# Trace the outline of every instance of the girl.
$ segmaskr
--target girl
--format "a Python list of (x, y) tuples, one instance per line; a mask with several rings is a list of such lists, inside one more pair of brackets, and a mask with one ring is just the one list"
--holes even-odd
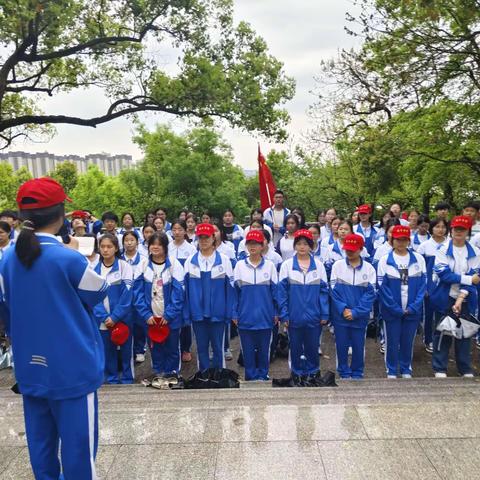
[(71, 225), (72, 235), (76, 237), (81, 237), (85, 236), (87, 229), (86, 225), (84, 220), (80, 218), (74, 218), (71, 223)]
[(374, 240), (377, 235), (377, 231), (373, 224), (371, 217), (372, 213), (372, 210), (370, 206), (365, 204), (358, 207), (357, 211), (359, 218), (359, 222), (354, 228), (354, 232), (363, 236), (365, 240), (365, 247), (370, 257), (373, 256), (375, 248), (374, 247)]
[(320, 228), (317, 224), (312, 224), (308, 229), (312, 235), (313, 243), (312, 253), (313, 255), (321, 258), (321, 245), (319, 239), (320, 241)]
[(408, 220), (410, 228), (412, 232), (412, 234), (416, 232), (418, 227), (418, 221), (420, 214), (417, 210), (413, 209), (414, 210), (411, 210), (408, 216)]
[[(103, 382), (103, 355), (100, 335), (89, 311), (107, 295), (108, 284), (89, 268), (87, 260), (77, 252), (72, 251), (78, 244), (72, 239), (67, 249), (55, 236), (64, 223), (64, 200), (70, 201), (60, 185), (47, 177), (27, 181), (18, 189), (17, 202), (24, 222), (15, 247), (0, 263), (0, 297), (5, 305), (7, 331), (15, 353), (15, 374), (23, 399), (27, 443), (34, 476), (38, 478), (58, 479), (62, 468), (65, 478), (88, 480), (97, 478), (95, 470), (96, 447), (98, 443), (98, 415), (97, 390)], [(62, 445), (61, 466), (58, 455), (59, 441)]]
[(338, 239), (338, 230), (339, 226), (343, 219), (339, 217), (334, 217), (331, 222), (331, 232), (329, 236), (320, 241), (320, 258), (325, 265), (328, 259), (329, 246), (334, 244)]
[(321, 238), (322, 240), (330, 236), (331, 234), (331, 223), (334, 218), (337, 217), (337, 213), (335, 208), (330, 208), (326, 211), (325, 218), (325, 224), (321, 229)]
[[(122, 239), (124, 252), (121, 257), (124, 260), (132, 267), (133, 273), (134, 283), (145, 269), (148, 263), (147, 259), (138, 252), (139, 240), (135, 230), (125, 232)], [(145, 322), (139, 314), (133, 309), (133, 351), (136, 363), (142, 363), (145, 361), (146, 344), (146, 339), (147, 331)]]
[(197, 343), (198, 361), (199, 368), (202, 372), (210, 367), (209, 349), (210, 345), (213, 351), (212, 368), (223, 368), (225, 364), (224, 357), (224, 345), (225, 325), (231, 321), (231, 313), (234, 297), (232, 264), (227, 257), (215, 250), (215, 230), (212, 224), (198, 224), (196, 231), (198, 241), (199, 251), (187, 259), (184, 265), (186, 297), (184, 316), (187, 322), (192, 324)]
[(96, 235), (92, 233), (87, 233), (83, 236), (93, 238), (95, 239), (94, 243), (94, 247), (92, 255), (86, 257), (89, 263), (89, 267), (93, 269), (93, 271), (100, 261), (100, 257), (99, 253), (98, 242)]
[[(246, 249), (246, 241), (244, 238), (240, 243), (238, 248), (238, 252), (237, 256), (239, 260), (246, 258), (248, 255), (248, 253)], [(251, 224), (247, 227), (248, 231), (255, 230), (262, 230), (264, 229), (264, 225), (262, 220), (255, 220), (251, 222)]]
[[(335, 329), (335, 337), (337, 356), (337, 370), (341, 378), (362, 379), (364, 372), (365, 344), (366, 330), (375, 298), (376, 275), (375, 268), (360, 257), (365, 244), (364, 236), (356, 234), (346, 235), (342, 248), (346, 251), (347, 258), (337, 261), (332, 268), (330, 283), (332, 303), (333, 324)], [(350, 365), (348, 356), (349, 347), (352, 348)]]
[(377, 233), (374, 240), (374, 249), (375, 251), (388, 240), (386, 235), (386, 231), (385, 227), (387, 223), (390, 219), (395, 218), (392, 213), (388, 210), (382, 217), (381, 221), (376, 225)]
[(180, 331), (183, 323), (184, 289), (184, 274), (182, 266), (179, 261), (169, 254), (169, 241), (166, 233), (156, 232), (149, 239), (148, 244), (150, 256), (146, 267), (136, 280), (135, 285), (135, 308), (143, 321), (150, 326), (159, 325), (168, 325), (170, 330), (167, 338), (162, 344), (151, 342), (152, 367), (154, 374), (167, 376), (178, 375), (181, 367), (180, 354)]
[(233, 322), (238, 326), (244, 363), (246, 381), (255, 380), (268, 381), (270, 350), (273, 326), (278, 323), (275, 301), (278, 276), (277, 271), (272, 262), (263, 258), (262, 251), (265, 238), (262, 231), (256, 230), (251, 230), (246, 237), (246, 241), (249, 257), (237, 263), (234, 273), (234, 281), (236, 293), (236, 299), (232, 314)]
[(187, 239), (186, 237), (187, 242), (191, 243), (191, 244), (195, 243), (195, 230), (197, 223), (194, 214), (188, 214), (186, 218), (186, 231)]
[(154, 211), (147, 212), (144, 219), (144, 224), (152, 224), (156, 216)]
[(263, 214), (261, 209), (257, 208), (251, 211), (250, 218), (250, 225), (247, 226), (244, 230), (245, 237), (250, 230), (250, 227), (252, 223), (252, 222), (261, 221), (263, 226), (263, 230), (264, 229), (270, 232), (270, 237), (271, 239), (273, 235), (272, 230), (269, 225), (266, 224), (263, 220)]
[(440, 248), (447, 243), (448, 227), (448, 222), (440, 217), (430, 222), (429, 229), (431, 237), (419, 245), (417, 252), (424, 257), (426, 263), (427, 279), (427, 288), (424, 306), (424, 340), (425, 348), (428, 353), (433, 353), (433, 309), (431, 303), (430, 297), (433, 292), (435, 284), (433, 280), (433, 269), (435, 261), (436, 253)]
[(134, 217), (132, 213), (127, 212), (122, 215), (121, 219), (122, 227), (119, 231), (120, 234), (124, 234), (124, 233), (132, 231), (136, 232), (137, 235), (140, 240), (141, 231), (135, 227), (135, 221)]
[[(95, 272), (108, 282), (110, 286), (107, 297), (100, 303), (95, 306), (93, 312), (99, 326), (105, 350), (105, 379), (107, 384), (132, 384), (134, 380), (133, 353), (132, 319), (133, 283), (133, 271), (131, 266), (123, 260), (119, 259), (119, 245), (117, 237), (111, 234), (104, 234), (99, 241), (99, 245), (101, 260), (95, 268)], [(119, 346), (112, 342), (111, 335), (111, 330), (120, 322), (126, 325), (129, 330), (128, 340)], [(120, 350), (121, 364), (121, 378), (119, 378), (118, 357), (118, 350)]]
[(359, 213), (358, 211), (354, 211), (351, 215), (351, 221), (353, 226), (355, 227), (359, 224), (360, 220)]
[(276, 247), (277, 253), (279, 253), (284, 261), (289, 258), (293, 257), (295, 252), (294, 247), (294, 237), (295, 233), (299, 228), (299, 221), (297, 216), (292, 214), (288, 214), (285, 218), (284, 223), (284, 227), (286, 231), (285, 235), (278, 242)]
[(138, 250), (140, 254), (141, 255), (146, 258), (148, 258), (149, 254), (148, 249), (148, 241), (152, 235), (156, 232), (156, 228), (154, 224), (145, 224), (143, 227), (142, 231), (142, 235), (143, 239), (139, 244)]
[(408, 249), (410, 242), (411, 231), (409, 227), (398, 225), (392, 229), (392, 251), (380, 259), (378, 266), (379, 301), (381, 314), (385, 325), (385, 339), (386, 349), (385, 360), (388, 379), (397, 378), (398, 368), (403, 378), (412, 378), (412, 369), (413, 343), (417, 329), (421, 320), (423, 302), (426, 290), (426, 271), (425, 262), (422, 256)]
[(262, 230), (265, 239), (264, 244), (262, 251), (262, 256), (266, 259), (270, 260), (275, 266), (279, 273), (282, 262), (282, 258), (275, 250), (271, 242), (271, 238), (270, 233), (267, 229)]
[(162, 232), (166, 233), (165, 226), (165, 221), (160, 217), (156, 217), (153, 222), (153, 224), (155, 227), (157, 232), (162, 233)]
[(393, 228), (397, 225), (401, 225), (400, 220), (396, 218), (391, 218), (385, 223), (384, 227), (385, 233), (385, 237), (386, 241), (377, 247), (372, 262), (373, 266), (376, 268), (380, 259), (385, 255), (386, 255), (392, 251), (392, 234)]
[(430, 219), (425, 215), (419, 215), (417, 223), (417, 230), (412, 236), (411, 241), (412, 247), (414, 251), (418, 251), (420, 245), (424, 242), (430, 239), (429, 229), (430, 225)]
[(213, 220), (213, 218), (212, 214), (208, 211), (204, 211), (202, 214), (201, 219), (201, 223), (206, 223), (211, 224)]
[(11, 229), (10, 225), (4, 221), (0, 221), (0, 261), (4, 255), (8, 248), (14, 245), (14, 241), (10, 239)]
[(215, 247), (218, 252), (224, 255), (229, 258), (232, 265), (232, 270), (235, 266), (236, 262), (236, 257), (234, 248), (232, 243), (225, 240), (224, 233), (220, 225), (216, 224), (212, 224), (214, 228), (215, 234)]
[(171, 230), (171, 225), (169, 221), (168, 223), (167, 216), (167, 211), (164, 207), (159, 207), (155, 212), (156, 218), (160, 218), (163, 220), (165, 233)]
[(295, 255), (283, 263), (280, 270), (278, 292), (278, 300), (281, 320), (288, 329), (290, 344), (290, 366), (292, 375), (297, 376), (315, 375), (319, 373), (319, 358), (318, 349), (322, 326), (327, 324), (329, 319), (328, 284), (325, 268), (319, 259), (312, 255), (313, 243), (313, 236), (309, 230), (301, 229), (296, 232), (294, 241)]
[(189, 213), (188, 209), (182, 209), (178, 214), (178, 219), (182, 221), (186, 221), (187, 216)]
[(317, 222), (320, 228), (326, 224), (326, 210), (320, 210), (317, 214)]
[[(433, 278), (435, 283), (430, 296), (431, 304), (435, 312), (435, 326), (439, 323), (444, 315), (450, 311), (467, 314), (476, 312), (478, 304), (478, 299), (476, 286), (480, 284), (479, 272), (480, 268), (480, 252), (466, 240), (472, 225), (471, 217), (464, 216), (458, 216), (453, 218), (450, 225), (451, 231), (451, 240), (439, 248), (436, 253)], [(443, 378), (447, 377), (448, 357), (453, 338), (446, 335), (442, 336), (440, 332), (435, 329), (433, 336), (433, 350), (432, 365), (436, 378)], [(463, 338), (454, 340), (455, 346), (455, 357), (458, 373), (466, 377), (473, 377), (471, 365), (471, 338)]]
[(234, 214), (231, 209), (227, 209), (223, 215), (223, 224), (221, 227), (225, 241), (232, 242), (236, 254), (238, 251), (238, 247), (241, 241), (245, 235), (243, 229), (238, 225), (234, 223)]
[(297, 217), (299, 221), (299, 229), (305, 229), (305, 215), (303, 209), (297, 207), (293, 209), (291, 213), (297, 216)]

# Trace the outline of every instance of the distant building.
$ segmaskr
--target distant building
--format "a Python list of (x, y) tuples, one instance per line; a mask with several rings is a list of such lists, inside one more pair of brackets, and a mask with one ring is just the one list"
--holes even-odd
[(48, 153), (29, 153), (17, 151), (15, 152), (0, 152), (0, 162), (5, 162), (10, 164), (15, 171), (25, 166), (35, 178), (44, 176), (53, 171), (58, 164), (68, 161), (75, 164), (79, 173), (86, 173), (89, 164), (97, 165), (104, 174), (111, 176), (116, 176), (123, 169), (128, 168), (133, 166), (133, 161), (131, 155), (121, 155), (93, 154), (84, 156), (72, 155), (56, 155)]

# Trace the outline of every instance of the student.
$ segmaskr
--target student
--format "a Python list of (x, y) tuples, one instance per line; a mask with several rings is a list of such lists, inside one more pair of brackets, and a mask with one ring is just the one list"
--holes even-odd
[(312, 255), (313, 243), (313, 236), (309, 230), (301, 229), (296, 232), (294, 241), (295, 255), (283, 263), (280, 270), (278, 292), (278, 299), (281, 321), (288, 329), (290, 344), (290, 368), (293, 375), (301, 376), (316, 375), (320, 370), (318, 350), (322, 326), (327, 324), (329, 319), (328, 284), (325, 268), (319, 258)]
[(269, 360), (273, 326), (278, 322), (277, 310), (275, 302), (278, 277), (277, 271), (272, 262), (263, 258), (261, 253), (265, 239), (262, 231), (256, 230), (251, 230), (246, 237), (246, 243), (249, 256), (237, 263), (234, 272), (234, 282), (236, 293), (236, 299), (232, 315), (232, 320), (238, 327), (245, 369), (245, 381), (253, 380), (268, 381)]
[(437, 218), (441, 218), (448, 222), (449, 213), (450, 209), (450, 205), (446, 202), (440, 202), (435, 205), (434, 212), (435, 210), (435, 215)]
[(328, 259), (329, 246), (334, 244), (338, 239), (338, 230), (339, 226), (343, 220), (342, 218), (338, 217), (334, 217), (331, 222), (330, 231), (331, 232), (329, 236), (324, 238), (321, 240), (320, 247), (320, 258), (325, 265)]
[(326, 222), (325, 225), (321, 227), (321, 237), (322, 241), (326, 238), (330, 237), (332, 232), (331, 229), (331, 224), (334, 218), (337, 217), (337, 213), (335, 208), (329, 208), (326, 212), (325, 218)]
[(282, 258), (275, 250), (271, 242), (271, 238), (269, 230), (264, 229), (262, 232), (264, 236), (265, 240), (264, 242), (264, 246), (262, 250), (262, 256), (266, 259), (270, 260), (275, 266), (279, 273), (282, 262)]
[(430, 220), (428, 216), (424, 215), (420, 215), (417, 220), (417, 228), (416, 232), (412, 234), (411, 241), (411, 245), (414, 251), (418, 251), (418, 250), (422, 243), (430, 239), (429, 226), (430, 228)]
[(156, 217), (153, 222), (153, 224), (155, 227), (157, 232), (162, 233), (166, 233), (165, 222), (163, 218), (161, 217)]
[(353, 226), (355, 227), (359, 224), (360, 220), (358, 209), (351, 214), (351, 221)]
[(270, 232), (270, 238), (272, 238), (273, 234), (272, 230), (269, 225), (266, 224), (263, 219), (263, 212), (260, 208), (256, 208), (251, 211), (250, 218), (250, 224), (244, 229), (244, 233), (245, 237), (246, 235), (250, 230), (250, 227), (253, 221), (261, 221), (264, 229)]
[(142, 237), (144, 239), (140, 241), (139, 244), (138, 250), (140, 254), (141, 255), (146, 258), (148, 258), (149, 254), (148, 249), (148, 241), (152, 235), (156, 232), (156, 228), (154, 224), (145, 224), (142, 229)]
[(90, 268), (94, 270), (97, 265), (100, 261), (100, 257), (98, 245), (98, 241), (96, 235), (92, 233), (87, 233), (83, 236), (85, 237), (89, 237), (94, 239), (94, 246), (92, 254), (86, 257), (89, 263)]
[(304, 229), (306, 228), (305, 223), (305, 215), (303, 209), (299, 207), (295, 207), (297, 208), (292, 209), (291, 213), (294, 215), (296, 215), (299, 221), (299, 229)]
[(209, 350), (210, 345), (213, 351), (212, 368), (223, 368), (225, 364), (224, 355), (224, 343), (225, 327), (231, 320), (231, 315), (234, 296), (232, 264), (227, 257), (215, 250), (215, 230), (212, 224), (198, 224), (196, 231), (198, 241), (199, 251), (187, 259), (184, 265), (186, 297), (184, 316), (185, 321), (192, 324), (197, 343), (198, 365), (201, 372), (210, 367)]
[(245, 236), (243, 229), (239, 225), (234, 223), (234, 214), (231, 209), (227, 209), (223, 214), (223, 224), (221, 224), (221, 228), (225, 241), (230, 242), (234, 245), (235, 255), (238, 251), (238, 247), (241, 241)]
[[(480, 284), (480, 252), (467, 241), (467, 237), (472, 225), (472, 217), (464, 216), (455, 216), (450, 223), (451, 233), (451, 240), (439, 248), (436, 253), (433, 279), (435, 283), (430, 299), (434, 312), (435, 327), (441, 321), (442, 317), (451, 310), (455, 313), (475, 313), (478, 306), (478, 300), (476, 286)], [(432, 365), (436, 378), (446, 378), (447, 372), (449, 351), (453, 340), (451, 336), (443, 335), (435, 328), (433, 336), (433, 348)], [(466, 377), (473, 377), (471, 365), (471, 338), (463, 338), (454, 340), (455, 346), (455, 357), (458, 373)]]
[(392, 217), (399, 219), (401, 225), (405, 226), (409, 226), (409, 223), (407, 219), (402, 218), (402, 209), (400, 204), (398, 203), (392, 203), (389, 210), (391, 213)]
[(285, 207), (284, 202), (285, 200), (283, 190), (276, 190), (274, 193), (274, 205), (266, 209), (263, 214), (264, 223), (272, 229), (273, 235), (273, 242), (275, 246), (286, 232), (285, 227), (285, 218), (290, 214), (290, 210)]
[[(107, 296), (102, 303), (97, 304), (92, 311), (97, 321), (102, 338), (105, 352), (105, 381), (109, 384), (130, 384), (134, 382), (132, 319), (133, 285), (133, 269), (126, 261), (120, 259), (118, 238), (114, 235), (106, 233), (99, 240), (99, 245), (101, 261), (95, 268), (95, 272), (108, 282), (110, 286)], [(111, 337), (112, 330), (120, 323), (127, 326), (129, 331), (128, 337), (122, 345), (115, 344)], [(119, 355), (121, 366), (121, 375), (119, 378)]]
[[(238, 249), (237, 258), (240, 260), (245, 258), (248, 256), (248, 252), (246, 248), (246, 239), (243, 239), (240, 243)], [(264, 229), (264, 224), (262, 220), (253, 220), (249, 226), (247, 227), (249, 232), (250, 231), (255, 230), (259, 230), (263, 231)]]
[(213, 215), (208, 211), (204, 211), (201, 216), (201, 223), (206, 223), (210, 224), (213, 223)]
[(317, 222), (320, 228), (326, 224), (326, 217), (325, 219), (326, 214), (326, 210), (321, 210), (317, 213), (316, 220), (317, 218)]
[(163, 220), (165, 233), (171, 230), (171, 224), (167, 219), (167, 210), (162, 207), (158, 207), (155, 212), (156, 218), (160, 218)]
[(369, 255), (369, 256), (373, 256), (375, 248), (374, 245), (374, 241), (377, 235), (377, 231), (373, 224), (371, 216), (372, 214), (372, 209), (370, 205), (365, 204), (358, 207), (357, 211), (359, 216), (359, 222), (354, 228), (354, 233), (356, 233), (363, 236), (365, 240), (365, 247)]
[(87, 227), (85, 222), (83, 219), (79, 218), (74, 218), (71, 222), (71, 226), (72, 236), (78, 237), (82, 237), (86, 235), (87, 231)]
[(423, 325), (425, 350), (429, 353), (433, 353), (433, 317), (434, 313), (430, 298), (435, 286), (433, 278), (433, 271), (437, 250), (447, 243), (448, 228), (448, 224), (446, 220), (442, 218), (438, 218), (431, 221), (429, 225), (430, 238), (418, 246), (417, 252), (423, 256), (426, 262), (427, 282), (427, 288), (424, 305), (424, 327)]
[(418, 222), (420, 215), (420, 214), (417, 210), (413, 209), (409, 212), (408, 218), (409, 226), (413, 235), (417, 231), (418, 227)]
[(214, 223), (213, 225), (215, 233), (215, 247), (218, 252), (224, 255), (229, 258), (232, 265), (232, 271), (235, 266), (236, 262), (236, 257), (234, 247), (231, 242), (226, 241), (225, 235), (221, 224)]
[(425, 262), (422, 256), (408, 249), (410, 243), (411, 231), (409, 227), (398, 225), (392, 229), (392, 236), (393, 250), (379, 260), (377, 271), (378, 276), (380, 311), (385, 324), (385, 339), (386, 349), (385, 360), (387, 372), (387, 378), (397, 378), (398, 368), (402, 378), (412, 378), (412, 368), (413, 344), (416, 332), (421, 320), (422, 310), (426, 289), (426, 271)]
[[(364, 236), (356, 234), (350, 234), (345, 237), (342, 247), (346, 252), (347, 258), (338, 261), (333, 265), (330, 280), (330, 287), (332, 302), (332, 320), (335, 330), (335, 339), (337, 355), (337, 370), (341, 378), (362, 379), (364, 374), (364, 367), (366, 330), (375, 298), (376, 275), (375, 268), (360, 257), (365, 244)], [(352, 348), (350, 365), (348, 356), (349, 347)]]
[(321, 258), (321, 254), (320, 231), (320, 226), (316, 224), (312, 224), (308, 229), (312, 235), (313, 243), (312, 254), (317, 257)]
[(382, 218), (375, 226), (376, 230), (377, 228), (377, 233), (374, 240), (374, 249), (375, 251), (388, 240), (386, 235), (386, 231), (385, 226), (390, 219), (395, 218), (391, 212), (387, 211), (382, 217)]
[[(124, 233), (122, 238), (123, 246), (123, 253), (120, 258), (126, 262), (132, 267), (134, 282), (142, 273), (146, 268), (148, 264), (147, 258), (140, 254), (138, 250), (139, 243), (139, 239), (135, 230), (131, 230)], [(143, 363), (145, 360), (147, 333), (147, 329), (145, 321), (134, 308), (132, 312), (133, 318), (132, 327), (133, 325), (133, 352), (136, 363)]]
[(178, 214), (178, 219), (185, 222), (187, 217), (189, 213), (188, 209), (182, 209)]
[(285, 234), (277, 243), (276, 248), (277, 253), (281, 256), (284, 261), (291, 257), (295, 254), (294, 243), (294, 237), (295, 233), (299, 228), (299, 221), (297, 216), (292, 214), (288, 214), (285, 218), (284, 222), (284, 226)]
[(19, 234), (15, 227), (18, 222), (18, 213), (12, 210), (3, 210), (0, 214), (0, 220), (9, 224), (11, 229), (10, 232), (10, 240), (14, 240), (15, 241)]
[(118, 233), (123, 234), (127, 232), (132, 231), (136, 232), (137, 235), (140, 240), (141, 236), (141, 232), (140, 229), (136, 228), (135, 225), (135, 220), (133, 214), (129, 212), (127, 212), (122, 215), (121, 220), (122, 226), (118, 231)]
[(471, 201), (466, 204), (463, 208), (462, 215), (470, 217), (472, 222), (472, 226), (470, 232), (470, 237), (474, 237), (478, 233), (480, 233), (480, 224), (477, 220), (480, 208), (478, 202)]
[(11, 230), (11, 226), (5, 221), (0, 221), (0, 260), (2, 259), (5, 253), (9, 248), (16, 243), (10, 239)]
[[(67, 249), (55, 236), (64, 222), (64, 200), (70, 201), (60, 185), (47, 177), (26, 181), (17, 192), (17, 203), (24, 221), (14, 249), (10, 249), (0, 263), (0, 299), (4, 302), (7, 330), (15, 354), (15, 375), (23, 400), (26, 434), (33, 474), (38, 479), (59, 479), (61, 468), (67, 480), (92, 480), (96, 478), (95, 459), (98, 442), (98, 413), (97, 390), (103, 382), (103, 352), (100, 335), (89, 312), (94, 305), (102, 301), (107, 293), (108, 284), (90, 269), (84, 256), (73, 250), (78, 245), (73, 238)], [(59, 459), (59, 441), (62, 445), (61, 466)]]
[(391, 252), (393, 248), (392, 237), (392, 232), (394, 227), (401, 224), (399, 219), (394, 217), (390, 217), (383, 227), (385, 231), (385, 242), (377, 246), (372, 261), (373, 266), (376, 268), (380, 259)]
[(153, 222), (156, 217), (155, 213), (154, 211), (150, 211), (146, 213), (144, 220), (144, 225), (147, 224), (153, 224)]
[(194, 214), (190, 213), (187, 216), (185, 221), (186, 225), (186, 234), (187, 238), (186, 239), (188, 243), (194, 244), (195, 242), (195, 229), (197, 224), (196, 219)]
[(117, 232), (118, 222), (119, 224), (119, 218), (114, 212), (108, 211), (103, 214), (101, 219), (102, 225), (101, 231), (96, 235), (99, 240), (103, 235), (107, 233), (117, 237), (119, 245), (123, 244), (122, 243), (122, 235)]
[(150, 326), (159, 325), (168, 325), (169, 331), (167, 339), (161, 344), (152, 342), (150, 346), (152, 361), (152, 367), (154, 374), (167, 376), (178, 375), (181, 369), (180, 346), (180, 333), (183, 322), (184, 290), (184, 272), (181, 264), (175, 257), (169, 254), (169, 240), (165, 233), (155, 232), (148, 241), (150, 256), (146, 267), (135, 281), (135, 309), (146, 324)]

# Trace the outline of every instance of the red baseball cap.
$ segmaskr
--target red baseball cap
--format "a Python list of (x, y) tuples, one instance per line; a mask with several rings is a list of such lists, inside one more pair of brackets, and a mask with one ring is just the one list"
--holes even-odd
[(348, 234), (344, 239), (342, 248), (347, 251), (353, 251), (362, 250), (365, 244), (365, 242), (363, 236), (356, 234)]
[(408, 226), (397, 225), (393, 227), (392, 232), (392, 238), (399, 239), (403, 238), (407, 238), (410, 239), (411, 235), (411, 230), (409, 226)]
[(78, 218), (81, 219), (85, 219), (87, 218), (89, 214), (87, 212), (80, 210), (75, 210), (77, 211), (73, 211), (71, 215), (72, 219)]
[(72, 201), (65, 193), (62, 186), (54, 180), (48, 177), (43, 177), (29, 180), (21, 185), (17, 193), (16, 201), (20, 210), (47, 208), (64, 202), (65, 200), (70, 202)]
[(294, 234), (294, 239), (302, 237), (313, 241), (313, 236), (311, 232), (307, 229), (299, 229), (301, 230), (297, 230)]
[(358, 207), (357, 212), (360, 214), (371, 214), (372, 212), (371, 206), (367, 204), (363, 204)]
[(204, 223), (197, 225), (195, 233), (196, 233), (196, 236), (212, 236), (215, 234), (215, 230), (213, 225), (207, 223)]
[(468, 230), (473, 227), (472, 226), (473, 223), (471, 217), (463, 215), (464, 216), (456, 216), (451, 220), (450, 227), (453, 228), (463, 228)]
[[(157, 323), (154, 325), (148, 325), (148, 336), (152, 342), (160, 344), (166, 341), (170, 333), (170, 328), (168, 324), (160, 325)], [(154, 317), (157, 321), (158, 321), (158, 317)]]
[(245, 239), (246, 243), (251, 241), (259, 243), (263, 245), (265, 238), (263, 232), (259, 230), (250, 230), (247, 234)]
[(119, 320), (110, 330), (110, 336), (111, 340), (115, 345), (120, 346), (126, 343), (130, 335), (130, 331), (127, 325)]

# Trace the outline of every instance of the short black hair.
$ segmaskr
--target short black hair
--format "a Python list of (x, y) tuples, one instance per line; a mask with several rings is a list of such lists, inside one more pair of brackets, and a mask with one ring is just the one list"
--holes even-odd
[(423, 214), (422, 214), (418, 216), (417, 224), (425, 223), (429, 223), (430, 225), (430, 219), (427, 215)]
[(138, 233), (134, 230), (130, 230), (132, 231), (125, 232), (122, 237), (122, 246), (124, 246), (125, 240), (125, 238), (129, 235), (133, 236), (137, 241), (138, 244), (139, 240), (139, 236)]
[(13, 220), (17, 220), (19, 217), (17, 212), (13, 210), (8, 210), (8, 209), (0, 212), (0, 217), (9, 217), (15, 219)]
[(135, 225), (135, 218), (133, 214), (129, 212), (124, 212), (126, 213), (123, 213), (121, 217), (121, 221), (123, 222), (123, 221), (125, 217), (125, 216), (129, 215), (132, 219), (133, 224)]
[(120, 248), (119, 241), (117, 236), (109, 233), (105, 233), (99, 238), (98, 243), (99, 249), (103, 240), (110, 240), (115, 247), (116, 249), (115, 257), (119, 258), (120, 256)]
[(104, 212), (102, 216), (101, 221), (104, 222), (107, 220), (112, 220), (116, 222), (118, 225), (119, 221), (118, 215), (111, 211), (106, 211), (108, 212)]
[(276, 191), (275, 189), (274, 196), (278, 194), (282, 194), (280, 195), (285, 196), (283, 191), (279, 189), (277, 189)]
[(294, 245), (294, 248), (298, 242), (303, 239), (303, 241), (304, 239), (312, 250), (313, 250), (314, 245), (313, 240), (304, 236), (298, 236), (296, 237), (295, 237), (293, 245)]
[(444, 223), (444, 224), (446, 228), (446, 234), (448, 234), (450, 229), (449, 227), (449, 223), (443, 218), (438, 217), (430, 221), (429, 229), (429, 233), (432, 234), (433, 234), (433, 228), (439, 224), (440, 223)]
[(449, 204), (447, 202), (441, 201), (436, 204), (434, 208), (435, 211), (442, 210), (448, 210), (451, 208)]
[(289, 214), (285, 216), (283, 225), (285, 229), (288, 221), (288, 220), (293, 219), (295, 221), (297, 228), (300, 228), (300, 221), (296, 215), (292, 214)]
[(473, 208), (478, 211), (480, 210), (480, 206), (478, 202), (474, 201), (469, 201), (471, 202), (467, 202), (464, 206), (463, 209), (468, 208)]
[(267, 240), (267, 243), (270, 243), (271, 239), (271, 236), (269, 231), (265, 229), (262, 230), (262, 231), (266, 240)]
[(148, 241), (148, 249), (153, 245), (155, 241), (158, 241), (163, 248), (164, 250), (165, 258), (169, 257), (168, 256), (168, 249), (169, 241), (168, 237), (165, 233), (161, 232), (155, 232), (150, 238)]
[(0, 221), (0, 229), (9, 234), (11, 232), (11, 228), (10, 224), (4, 221)]

